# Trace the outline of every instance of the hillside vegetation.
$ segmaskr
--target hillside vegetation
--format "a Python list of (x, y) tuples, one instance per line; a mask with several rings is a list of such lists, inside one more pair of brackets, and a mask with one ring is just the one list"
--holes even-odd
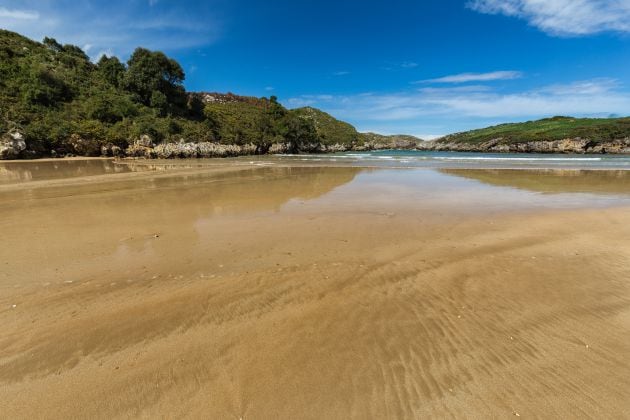
[[(125, 150), (140, 139), (143, 146), (176, 142), (211, 143), (219, 145), (247, 145), (247, 153), (267, 153), (273, 144), (283, 144), (281, 151), (300, 151), (303, 145), (340, 145), (344, 148), (353, 148), (358, 141), (358, 134), (352, 126), (314, 108), (288, 110), (274, 98), (254, 98), (229, 94), (189, 93), (183, 88), (184, 71), (178, 63), (161, 52), (137, 48), (125, 64), (117, 58), (104, 56), (95, 64), (79, 47), (61, 44), (49, 37), (39, 43), (12, 32), (0, 30), (0, 133), (6, 146), (0, 157), (8, 158), (74, 154), (95, 155)], [(23, 141), (23, 147), (16, 146), (11, 149), (13, 138)], [(7, 134), (20, 132), (9, 139)]]
[(555, 117), (534, 121), (520, 123), (504, 124), (486, 128), (449, 135), (437, 140), (436, 143), (456, 143), (479, 144), (498, 139), (498, 144), (505, 144), (561, 140), (568, 139), (584, 139), (595, 143), (611, 141), (630, 137), (630, 118), (610, 118), (604, 119), (586, 118)]
[(329, 114), (312, 107), (303, 107), (292, 111), (299, 116), (313, 122), (320, 143), (324, 145), (343, 144), (357, 144), (359, 141), (359, 134), (355, 128), (350, 124), (336, 119)]

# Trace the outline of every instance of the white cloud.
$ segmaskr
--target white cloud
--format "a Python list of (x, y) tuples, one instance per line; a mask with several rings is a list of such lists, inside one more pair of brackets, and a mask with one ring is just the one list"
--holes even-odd
[(0, 6), (0, 19), (4, 19), (29, 20), (35, 20), (39, 19), (39, 14), (35, 11), (28, 10), (8, 9)]
[(306, 95), (288, 100), (290, 106), (310, 105), (320, 107), (335, 116), (353, 123), (360, 129), (380, 132), (445, 133), (504, 122), (533, 119), (559, 115), (584, 116), (607, 116), (611, 114), (630, 115), (630, 96), (615, 79), (594, 79), (564, 84), (543, 86), (535, 89), (505, 93), (483, 85), (436, 88), (432, 87), (401, 92), (378, 94), (373, 93), (341, 96), (321, 95)]
[(479, 12), (489, 14), (500, 14), (524, 19), (531, 25), (551, 35), (566, 36), (576, 36), (585, 35), (608, 31), (625, 33), (630, 32), (630, 0), (473, 0), (468, 3), (468, 7)]
[(495, 72), (479, 73), (464, 73), (446, 76), (438, 78), (419, 81), (413, 83), (456, 83), (479, 82), (483, 82), (501, 80), (511, 80), (521, 78), (524, 73), (517, 71), (493, 71)]
[(333, 73), (334, 76), (343, 76), (348, 75), (351, 73), (348, 71), (338, 71)]
[(168, 51), (205, 46), (211, 44), (218, 38), (221, 31), (221, 24), (212, 18), (212, 11), (209, 6), (203, 2), (194, 5), (165, 2), (157, 4), (153, 0), (151, 5), (145, 0), (126, 1), (120, 0), (111, 0), (105, 4), (97, 5), (93, 2), (78, 2), (74, 0), (5, 0), (0, 8), (0, 28), (17, 32), (40, 42), (45, 36), (56, 38), (59, 42), (89, 47), (89, 53), (94, 60), (104, 52), (111, 53), (124, 57), (129, 55), (137, 46)]

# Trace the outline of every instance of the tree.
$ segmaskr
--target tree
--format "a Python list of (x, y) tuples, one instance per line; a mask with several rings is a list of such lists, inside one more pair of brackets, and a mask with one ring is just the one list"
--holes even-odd
[(98, 120), (105, 123), (116, 123), (128, 117), (132, 117), (138, 115), (137, 106), (129, 97), (112, 89), (106, 91), (100, 92), (91, 96), (85, 100), (84, 105), (87, 117), (94, 120)]
[(42, 43), (50, 50), (55, 52), (59, 52), (63, 51), (63, 46), (54, 39), (55, 38), (45, 37)]
[(125, 66), (121, 63), (117, 57), (108, 57), (104, 54), (99, 60), (97, 64), (97, 71), (103, 80), (108, 83), (115, 87), (119, 87), (122, 81), (125, 71)]
[(29, 70), (22, 88), (23, 90), (23, 96), (27, 104), (32, 105), (51, 106), (55, 106), (60, 102), (70, 100), (71, 96), (68, 86), (52, 72), (44, 66), (38, 65), (33, 65)]
[(154, 90), (151, 95), (150, 101), (150, 105), (156, 112), (157, 116), (163, 117), (167, 115), (169, 106), (168, 99), (165, 94), (158, 90)]
[(288, 114), (287, 115), (284, 122), (284, 129), (283, 136), (289, 144), (289, 151), (292, 153), (297, 153), (302, 145), (318, 141), (317, 140), (317, 136), (314, 124), (312, 121), (296, 115)]
[(162, 107), (162, 94), (166, 99), (169, 113), (183, 112), (186, 107), (186, 95), (182, 84), (185, 77), (184, 71), (176, 61), (167, 57), (164, 53), (157, 51), (153, 52), (143, 48), (137, 48), (128, 61), (128, 67), (123, 80), (123, 87), (137, 96), (139, 102), (151, 107), (152, 99), (157, 100)]

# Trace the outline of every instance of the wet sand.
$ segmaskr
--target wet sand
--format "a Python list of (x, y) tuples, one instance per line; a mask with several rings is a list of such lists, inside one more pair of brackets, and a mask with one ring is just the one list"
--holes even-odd
[(23, 183), (24, 174), (0, 186), (0, 265), (0, 417), (15, 418), (362, 418), (486, 417), (630, 418), (630, 197), (626, 174), (561, 173), (493, 171), (380, 170), (355, 167), (239, 166), (214, 163), (210, 165), (151, 166), (115, 172), (42, 177)]

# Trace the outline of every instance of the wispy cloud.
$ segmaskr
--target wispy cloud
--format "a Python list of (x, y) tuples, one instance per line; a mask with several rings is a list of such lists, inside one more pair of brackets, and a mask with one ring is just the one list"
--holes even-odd
[(333, 73), (333, 76), (345, 76), (350, 74), (350, 72), (348, 71), (337, 71)]
[(493, 71), (495, 72), (479, 73), (463, 73), (431, 79), (423, 80), (413, 83), (456, 83), (479, 82), (484, 82), (500, 80), (511, 80), (521, 78), (524, 73), (517, 71)]
[(385, 66), (381, 67), (382, 70), (391, 71), (399, 71), (413, 69), (419, 66), (420, 65), (416, 62), (412, 61), (404, 61), (400, 62), (388, 62)]
[(97, 6), (92, 2), (80, 2), (69, 0), (6, 0), (0, 10), (0, 27), (18, 32), (36, 40), (40, 40), (47, 35), (56, 38), (59, 42), (90, 47), (88, 53), (95, 59), (105, 51), (126, 57), (137, 46), (169, 51), (204, 46), (212, 43), (219, 37), (222, 28), (219, 21), (209, 18), (208, 6), (202, 3), (196, 5), (142, 0), (111, 0), (106, 4)]
[(312, 105), (320, 107), (338, 117), (350, 121), (361, 129), (385, 132), (445, 133), (456, 131), (474, 126), (481, 126), (510, 121), (531, 119), (559, 115), (588, 116), (607, 116), (611, 114), (626, 115), (630, 113), (630, 96), (615, 79), (593, 79), (565, 84), (547, 85), (534, 89), (505, 93), (484, 85), (449, 87), (430, 87), (402, 92), (379, 94), (371, 93), (344, 96), (322, 95), (306, 95), (288, 100), (290, 106)]
[(0, 6), (0, 19), (5, 19), (28, 20), (37, 20), (39, 17), (39, 13), (35, 11), (14, 9), (8, 9)]
[(630, 0), (473, 0), (466, 5), (473, 10), (488, 14), (499, 14), (524, 19), (531, 25), (551, 35), (566, 36), (574, 36), (587, 35), (606, 31), (630, 33)]
[(402, 68), (407, 69), (414, 68), (418, 66), (418, 63), (406, 61), (407, 62), (403, 62), (401, 65)]

